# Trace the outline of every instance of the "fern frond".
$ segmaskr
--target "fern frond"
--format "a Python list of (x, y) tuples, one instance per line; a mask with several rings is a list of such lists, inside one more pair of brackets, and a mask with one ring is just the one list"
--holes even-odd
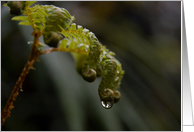
[(46, 11), (45, 12), (45, 7), (43, 6), (36, 5), (30, 8), (26, 8), (25, 16), (26, 15), (27, 15), (30, 23), (31, 23), (33, 29), (36, 30), (43, 31), (45, 27), (45, 22), (46, 22), (45, 18), (47, 14), (45, 13)]
[[(82, 66), (82, 76), (84, 73), (90, 71), (88, 70), (93, 69), (96, 71), (100, 68), (100, 72), (104, 71), (103, 72), (103, 76), (101, 83), (99, 87), (99, 95), (102, 96), (102, 91), (107, 87), (113, 90), (113, 93), (119, 88), (120, 82), (124, 73), (124, 71), (122, 70), (120, 62), (118, 62), (113, 56), (116, 54), (106, 49), (106, 47), (99, 43), (95, 35), (87, 29), (83, 29), (83, 27), (75, 24), (73, 23), (69, 29), (67, 30), (62, 30), (61, 32), (65, 37), (64, 39), (60, 41), (59, 45), (60, 49), (62, 49), (65, 51), (69, 50), (74, 52), (79, 51), (86, 52), (87, 54), (85, 61)], [(111, 71), (106, 69), (110, 68), (112, 70)], [(77, 65), (77, 69), (80, 69), (79, 67)], [(100, 73), (98, 74), (102, 74), (102, 73)]]
[(89, 52), (89, 48), (92, 43), (93, 43), (94, 39), (96, 39), (97, 41), (97, 39), (94, 34), (87, 29), (85, 27), (83, 30), (83, 27), (79, 25), (75, 26), (77, 25), (74, 23), (72, 23), (71, 27), (67, 30), (62, 30), (60, 33), (65, 36), (65, 40), (63, 40), (59, 43), (59, 47), (63, 50), (63, 49), (65, 50), (67, 48), (71, 48), (80, 50), (84, 50), (88, 55)]
[[(57, 7), (50, 5), (52, 6), (43, 6), (45, 7), (46, 15), (47, 13), (46, 19), (46, 23), (43, 35), (44, 41), (44, 42), (50, 46), (55, 47), (56, 47), (58, 43), (63, 37), (60, 33), (63, 30), (68, 30), (68, 29), (72, 23), (72, 22), (74, 19), (74, 17), (69, 14), (69, 13), (66, 9)], [(71, 42), (73, 42), (72, 40)]]
[[(92, 32), (85, 28), (79, 25), (72, 23), (74, 19), (66, 9), (57, 7), (52, 5), (37, 5), (30, 7), (35, 1), (31, 2), (21, 2), (20, 8), (24, 9), (24, 13), (22, 10), (22, 16), (16, 16), (11, 19), (19, 21), (19, 25), (31, 25), (34, 32), (38, 30), (43, 36), (44, 41), (48, 46), (53, 47), (58, 47), (55, 49), (62, 51), (71, 52), (75, 59), (77, 64), (76, 67), (78, 71), (87, 82), (93, 82), (96, 78), (98, 76), (102, 75), (102, 79), (99, 86), (98, 91), (99, 97), (100, 95), (101, 102), (104, 108), (112, 108), (113, 104), (118, 102), (120, 98), (121, 94), (118, 90), (120, 86), (121, 80), (123, 77), (124, 72), (121, 65), (119, 61), (113, 56), (116, 54), (110, 51), (98, 41), (97, 37)], [(39, 49), (44, 45), (38, 45)], [(18, 12), (20, 13), (20, 9)]]
[(22, 21), (18, 24), (21, 25), (31, 25), (33, 29), (34, 30), (38, 30), (43, 31), (45, 26), (45, 21), (46, 23), (45, 17), (47, 14), (45, 12), (45, 8), (42, 6), (36, 5), (32, 7), (28, 7), (34, 3), (36, 2), (34, 1), (26, 1), (25, 4), (25, 8), (22, 16), (16, 16), (11, 19), (13, 20)]
[(59, 27), (63, 27), (66, 31), (68, 29), (74, 19), (74, 17), (70, 15), (68, 11), (66, 9), (53, 6), (48, 7), (50, 8), (46, 8), (47, 17), (46, 15), (46, 17), (47, 23), (45, 31), (47, 32), (50, 31), (59, 31), (62, 29)]

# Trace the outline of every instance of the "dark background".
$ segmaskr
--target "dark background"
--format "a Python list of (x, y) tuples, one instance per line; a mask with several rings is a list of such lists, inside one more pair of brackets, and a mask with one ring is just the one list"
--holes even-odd
[[(54, 1), (56, 2), (37, 2), (37, 4), (51, 4), (65, 8), (75, 17), (75, 23), (84, 27), (95, 33), (101, 43), (107, 46), (107, 48), (116, 53), (116, 58), (120, 61), (125, 72), (121, 85), (120, 91), (122, 95), (121, 100), (110, 109), (104, 109), (101, 105), (97, 90), (101, 79), (100, 77), (93, 83), (86, 83), (76, 71), (75, 67), (75, 63), (70, 53), (62, 52), (55, 52), (38, 57), (41, 61), (34, 64), (35, 70), (31, 70), (23, 84), (23, 92), (20, 92), (14, 104), (14, 108), (11, 112), (11, 117), (7, 118), (1, 130), (18, 131), (42, 131), (40, 130), (49, 131), (65, 131), (69, 130), (78, 131), (82, 130), (87, 131), (95, 131), (93, 130), (104, 131), (108, 130), (115, 131), (145, 131), (181, 131), (181, 2), (154, 1), (146, 2), (129, 2), (125, 1), (119, 2), (102, 2), (104, 1), (92, 2), (88, 1), (82, 2), (78, 2), (74, 1), (70, 2)], [(26, 43), (33, 40), (33, 36), (31, 36), (32, 30), (30, 26), (19, 26), (17, 21), (11, 21), (11, 16), (8, 7), (2, 7), (3, 1), (1, 4), (1, 111), (2, 111), (11, 92), (30, 54), (31, 46)]]

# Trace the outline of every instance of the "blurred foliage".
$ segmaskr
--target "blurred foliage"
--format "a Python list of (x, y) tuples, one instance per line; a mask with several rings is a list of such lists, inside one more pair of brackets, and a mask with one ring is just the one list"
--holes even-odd
[[(36, 70), (31, 70), (27, 76), (23, 86), (24, 91), (20, 93), (14, 104), (15, 108), (11, 112), (11, 117), (7, 118), (2, 130), (33, 131), (49, 130), (54, 131), (65, 131), (69, 130), (78, 131), (82, 130), (87, 131), (95, 131), (93, 130), (103, 131), (107, 130), (116, 131), (177, 131), (181, 131), (181, 1), (175, 1), (171, 2), (163, 1), (136, 2), (118, 1), (107, 2), (101, 1), (92, 2), (88, 1), (83, 2), (79, 1), (63, 2), (61, 1), (49, 2), (38, 2), (38, 4), (52, 4), (57, 6), (66, 8), (71, 14), (75, 16), (75, 23), (84, 27), (95, 33), (101, 43), (107, 46), (107, 48), (116, 53), (116, 57), (121, 63), (125, 73), (121, 86), (120, 91), (122, 95), (120, 102), (112, 108), (108, 110), (103, 108), (100, 103), (97, 90), (101, 78), (99, 78), (93, 83), (89, 83), (85, 82), (75, 69), (75, 63), (72, 56), (68, 53), (60, 52), (56, 52), (44, 55), (39, 58), (40, 62), (35, 63)], [(3, 1), (1, 4), (1, 110), (3, 109), (8, 98), (27, 60), (30, 53), (31, 46), (26, 43), (33, 40), (32, 31), (31, 27), (19, 26), (17, 21), (11, 21), (11, 16), (8, 7), (2, 7)]]

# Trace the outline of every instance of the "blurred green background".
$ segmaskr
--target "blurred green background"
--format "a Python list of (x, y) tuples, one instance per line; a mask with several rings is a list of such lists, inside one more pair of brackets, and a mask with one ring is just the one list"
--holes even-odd
[[(14, 104), (14, 108), (11, 112), (11, 117), (7, 118), (2, 130), (15, 131), (34, 131), (38, 130), (65, 131), (71, 130), (76, 131), (108, 131), (174, 131), (181, 131), (181, 1), (166, 2), (168, 1), (130, 2), (124, 1), (120, 2), (116, 1), (109, 2), (99, 1), (95, 2), (85, 1), (75, 1), (67, 2), (67, 1), (50, 2), (37, 2), (37, 4), (51, 4), (65, 8), (75, 17), (75, 23), (84, 27), (95, 33), (101, 43), (107, 46), (107, 48), (116, 53), (116, 58), (120, 61), (125, 72), (121, 85), (120, 91), (122, 95), (121, 100), (110, 109), (105, 109), (101, 106), (98, 94), (98, 88), (101, 78), (99, 78), (93, 83), (85, 82), (80, 75), (76, 72), (74, 60), (70, 53), (62, 52), (55, 52), (38, 57), (41, 61), (34, 64), (35, 70), (31, 70), (27, 76), (23, 86), (23, 92), (20, 92)], [(1, 1), (1, 111), (2, 111), (11, 92), (30, 54), (31, 46), (26, 43), (33, 40), (33, 36), (31, 36), (32, 30), (30, 26), (19, 26), (17, 21), (11, 21), (11, 16), (8, 7), (3, 7)]]

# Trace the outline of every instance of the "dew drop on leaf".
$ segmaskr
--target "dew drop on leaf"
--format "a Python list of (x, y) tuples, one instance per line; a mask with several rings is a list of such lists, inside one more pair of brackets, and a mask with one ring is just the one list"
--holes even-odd
[(81, 43), (82, 44), (78, 44), (77, 47), (77, 48), (81, 50), (85, 50), (85, 45)]
[(85, 48), (86, 53), (89, 49), (89, 46), (87, 44), (85, 47)]
[(109, 109), (113, 106), (114, 102), (105, 101), (101, 101), (102, 106), (107, 109)]

